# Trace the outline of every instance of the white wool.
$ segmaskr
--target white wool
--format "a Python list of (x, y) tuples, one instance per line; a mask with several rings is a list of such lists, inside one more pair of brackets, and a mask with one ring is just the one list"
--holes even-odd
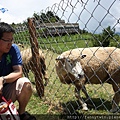
[[(69, 50), (62, 53), (56, 60), (56, 71), (59, 78), (62, 83), (70, 84), (71, 83), (75, 85), (77, 89), (82, 89), (81, 84), (85, 86), (85, 82), (88, 81), (88, 83), (95, 84), (103, 84), (108, 78), (110, 83), (114, 85), (116, 89), (115, 94), (114, 101), (112, 107), (112, 109), (116, 109), (118, 104), (119, 104), (117, 99), (120, 98), (120, 96), (118, 92), (116, 91), (120, 89), (116, 85), (120, 83), (120, 62), (120, 49), (113, 47), (91, 47), (89, 48), (78, 48)], [(77, 81), (76, 80), (75, 76), (72, 75), (64, 69), (63, 68), (64, 63), (66, 58), (69, 58), (71, 61), (76, 59), (79, 58), (78, 60), (81, 64), (85, 74), (85, 77), (78, 80)], [(79, 98), (80, 98), (79, 91), (78, 92), (76, 91), (75, 95)], [(86, 103), (80, 99), (79, 100), (82, 105)], [(81, 54), (82, 55), (86, 55), (86, 57), (80, 59)], [(87, 96), (86, 91), (84, 91), (84, 92)], [(113, 81), (114, 79), (114, 83)], [(75, 81), (77, 82), (73, 82)], [(113, 79), (110, 79), (111, 78)]]

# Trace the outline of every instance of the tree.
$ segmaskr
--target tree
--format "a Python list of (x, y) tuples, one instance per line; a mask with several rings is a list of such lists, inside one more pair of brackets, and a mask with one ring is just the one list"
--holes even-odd
[(36, 20), (39, 20), (39, 15), (36, 13), (34, 13), (33, 16)]
[(55, 14), (51, 11), (47, 11), (46, 15), (45, 13), (41, 13), (41, 15), (39, 15), (35, 13), (34, 12), (33, 16), (35, 19), (40, 21), (40, 23), (44, 23), (42, 22), (47, 23), (53, 22), (51, 23), (57, 22), (61, 19), (56, 15), (53, 15)]
[(109, 46), (111, 40), (114, 36), (115, 32), (115, 28), (113, 29), (112, 30), (110, 26), (106, 27), (108, 28), (103, 29), (102, 33), (98, 35), (95, 35), (94, 38), (93, 42), (93, 46), (98, 47), (96, 46), (101, 46), (105, 47)]

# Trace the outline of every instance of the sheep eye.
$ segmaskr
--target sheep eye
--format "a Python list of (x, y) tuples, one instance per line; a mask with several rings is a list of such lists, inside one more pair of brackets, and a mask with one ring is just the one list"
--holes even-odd
[(71, 66), (73, 66), (73, 62), (69, 61), (71, 62), (69, 62)]
[(67, 59), (67, 62), (70, 63), (71, 63), (70, 59)]
[(70, 63), (72, 67), (73, 65), (72, 61), (71, 63)]
[(71, 62), (70, 59), (66, 59), (68, 60), (66, 61), (70, 63)]
[(73, 66), (73, 62), (69, 59), (67, 59), (67, 62), (72, 66)]

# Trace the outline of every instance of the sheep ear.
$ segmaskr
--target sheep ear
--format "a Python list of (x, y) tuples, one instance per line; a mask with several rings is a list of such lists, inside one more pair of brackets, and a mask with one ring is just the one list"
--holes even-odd
[(81, 59), (85, 58), (87, 56), (85, 55), (81, 55)]
[(65, 58), (61, 55), (60, 55), (55, 59), (57, 60), (61, 60)]

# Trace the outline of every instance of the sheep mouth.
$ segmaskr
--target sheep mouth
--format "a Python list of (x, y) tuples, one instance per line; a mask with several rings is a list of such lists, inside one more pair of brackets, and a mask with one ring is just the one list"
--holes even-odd
[(75, 77), (78, 79), (81, 79), (85, 76), (83, 75), (79, 74)]

